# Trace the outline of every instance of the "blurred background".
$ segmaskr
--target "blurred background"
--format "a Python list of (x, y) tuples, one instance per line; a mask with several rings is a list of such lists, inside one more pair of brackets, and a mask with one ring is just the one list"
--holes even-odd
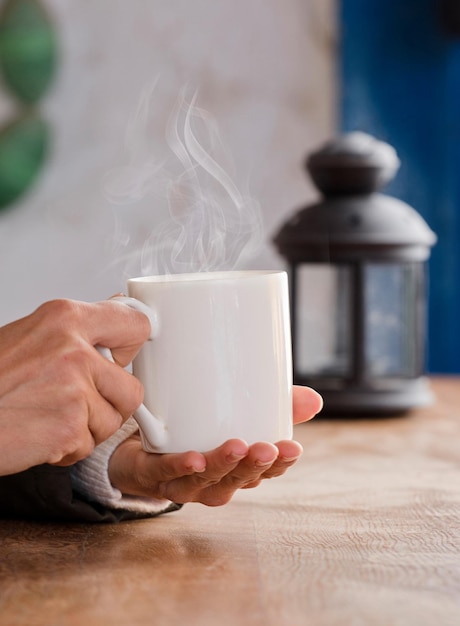
[[(263, 235), (260, 247), (244, 263), (245, 267), (280, 268), (284, 266), (270, 239), (291, 213), (318, 196), (304, 169), (305, 156), (340, 131), (364, 130), (395, 146), (403, 164), (396, 178), (385, 191), (408, 202), (421, 213), (440, 239), (430, 259), (429, 350), (428, 369), (433, 372), (459, 372), (460, 364), (460, 298), (457, 287), (459, 178), (457, 174), (459, 145), (460, 59), (456, 1), (443, 0), (406, 0), (402, 3), (379, 0), (254, 0), (85, 0), (4, 0), (0, 2), (0, 63), (3, 67), (0, 89), (0, 324), (29, 313), (42, 302), (55, 296), (97, 301), (123, 289), (127, 274), (137, 270), (124, 264), (125, 250), (135, 250), (168, 215), (168, 208), (157, 187), (128, 181), (122, 194), (113, 186), (119, 174), (136, 171), (154, 175), (168, 148), (164, 133), (182, 90), (197, 94), (196, 104), (215, 118), (225, 150), (233, 156), (232, 180), (239, 189), (248, 190), (261, 206)], [(16, 54), (10, 33), (37, 24), (38, 37), (29, 39), (26, 54), (35, 59), (38, 84), (10, 60)], [(26, 175), (7, 190), (10, 159), (15, 142), (34, 157), (25, 158)]]

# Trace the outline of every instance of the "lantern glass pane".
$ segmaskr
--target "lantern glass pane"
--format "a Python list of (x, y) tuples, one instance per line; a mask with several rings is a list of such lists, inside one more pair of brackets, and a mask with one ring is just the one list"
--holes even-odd
[(421, 279), (420, 264), (370, 264), (365, 267), (364, 289), (366, 374), (370, 377), (410, 377), (419, 375), (421, 364), (420, 328), (421, 302)]
[(296, 294), (296, 320), (294, 353), (296, 371), (302, 376), (318, 376), (336, 378), (342, 378), (348, 376), (351, 370), (351, 276), (350, 267), (324, 264), (303, 264), (297, 267)]

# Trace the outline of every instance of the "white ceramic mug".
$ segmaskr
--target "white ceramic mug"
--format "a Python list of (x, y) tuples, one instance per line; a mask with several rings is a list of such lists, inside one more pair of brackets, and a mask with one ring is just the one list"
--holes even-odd
[(207, 451), (232, 438), (244, 439), (250, 444), (259, 441), (275, 442), (292, 437), (292, 363), (287, 273), (280, 271), (233, 271), (133, 278), (127, 281), (129, 298), (117, 299), (149, 315), (152, 330), (151, 336), (133, 362), (133, 373), (144, 385), (144, 403), (133, 415), (139, 424), (144, 450), (151, 452), (183, 452), (189, 450)]

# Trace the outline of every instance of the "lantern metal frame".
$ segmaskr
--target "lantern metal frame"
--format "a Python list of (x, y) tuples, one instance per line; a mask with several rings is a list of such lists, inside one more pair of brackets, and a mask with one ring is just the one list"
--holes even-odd
[[(281, 255), (287, 260), (289, 274), (295, 384), (311, 385), (324, 396), (324, 415), (386, 415), (402, 413), (414, 407), (426, 405), (432, 401), (432, 394), (425, 374), (427, 277), (426, 261), (437, 238), (418, 213), (411, 207), (398, 199), (376, 191), (392, 177), (399, 166), (399, 160), (390, 146), (361, 133), (350, 133), (327, 145), (307, 159), (307, 169), (324, 196), (321, 200), (298, 211), (276, 234), (274, 242)], [(346, 266), (351, 274), (350, 321), (350, 371), (346, 376), (340, 377), (324, 374), (306, 375), (297, 368), (298, 304), (298, 268), (312, 264), (326, 264), (333, 267)], [(411, 268), (415, 312), (411, 329), (415, 352), (415, 368), (412, 376), (369, 376), (367, 371), (365, 326), (366, 305), (364, 294), (366, 267), (371, 264), (389, 264)]]

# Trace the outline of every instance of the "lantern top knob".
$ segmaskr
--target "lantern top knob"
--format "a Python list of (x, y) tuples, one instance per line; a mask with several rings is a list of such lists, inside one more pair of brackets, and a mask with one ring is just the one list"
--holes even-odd
[(314, 181), (324, 195), (320, 200), (297, 211), (280, 229), (273, 240), (282, 255), (293, 263), (308, 262), (322, 262), (343, 263), (358, 260), (371, 262), (392, 262), (423, 261), (429, 257), (430, 249), (436, 242), (436, 235), (417, 211), (400, 199), (376, 191), (394, 176), (400, 164), (397, 154), (393, 147), (365, 133), (355, 132), (343, 135), (326, 144), (307, 158), (307, 166)]
[(307, 158), (306, 166), (316, 186), (326, 195), (347, 195), (369, 193), (376, 191), (389, 182), (395, 175), (400, 165), (400, 161), (394, 148), (390, 145), (363, 132), (357, 131), (344, 134), (328, 142)]

